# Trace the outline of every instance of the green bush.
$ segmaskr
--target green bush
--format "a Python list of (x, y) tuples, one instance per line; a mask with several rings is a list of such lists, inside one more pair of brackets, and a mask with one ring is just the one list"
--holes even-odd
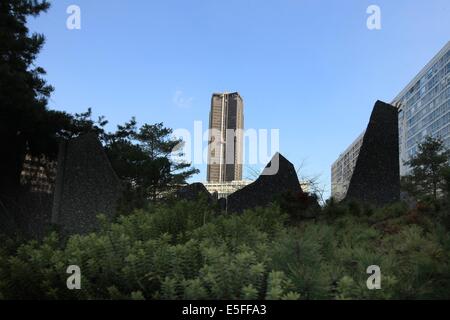
[[(357, 204), (329, 204), (313, 219), (291, 223), (288, 216), (275, 206), (247, 211), (240, 215), (218, 215), (204, 202), (186, 202), (182, 201), (153, 207), (120, 217), (115, 222), (108, 222), (101, 216), (102, 230), (84, 236), (74, 235), (63, 241), (54, 231), (43, 242), (32, 241), (18, 245), (5, 239), (0, 246), (0, 299), (280, 299), (450, 299), (450, 233), (437, 217), (446, 215), (441, 212), (431, 215), (409, 210), (402, 203), (379, 209)], [(82, 273), (82, 290), (68, 290), (66, 284), (68, 276), (66, 270), (69, 265), (79, 265)], [(381, 290), (368, 290), (366, 268), (371, 265), (380, 265), (382, 275)]]

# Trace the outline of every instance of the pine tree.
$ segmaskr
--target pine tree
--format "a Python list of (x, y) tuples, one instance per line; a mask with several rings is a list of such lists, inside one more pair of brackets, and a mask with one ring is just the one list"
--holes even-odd
[(0, 192), (5, 193), (13, 192), (18, 189), (20, 182), (20, 175), (26, 153), (34, 155), (51, 154), (56, 155), (56, 133), (70, 121), (66, 114), (47, 110), (47, 101), (53, 89), (42, 77), (45, 73), (44, 69), (35, 65), (35, 61), (45, 41), (44, 36), (36, 33), (30, 34), (26, 24), (28, 16), (36, 17), (49, 8), (50, 4), (44, 0), (1, 0), (0, 5), (0, 148), (2, 152), (0, 159)]
[(32, 69), (32, 65), (44, 42), (44, 36), (36, 34), (29, 36), (26, 24), (26, 16), (36, 16), (48, 9), (49, 5), (46, 1), (39, 3), (35, 1), (5, 0), (0, 3), (0, 101), (1, 105), (0, 124), (0, 145), (2, 149), (2, 156), (0, 160), (0, 188), (18, 185), (21, 160), (24, 156), (26, 144), (30, 137), (30, 130), (34, 129), (31, 124), (45, 112), (46, 100), (52, 90), (40, 76), (45, 73), (43, 69), (38, 67)]
[(176, 186), (185, 184), (187, 179), (198, 172), (190, 163), (178, 161), (173, 157), (175, 152), (179, 156), (183, 155), (180, 151), (176, 151), (177, 147), (182, 143), (181, 139), (172, 138), (172, 129), (164, 127), (163, 123), (145, 124), (139, 128), (135, 127), (137, 122), (133, 119), (123, 126), (119, 126), (117, 132), (105, 134), (103, 140), (107, 154), (116, 172), (125, 184), (126, 190), (122, 210), (128, 211), (137, 208), (143, 208), (148, 201), (154, 201)]
[(146, 155), (148, 163), (143, 168), (145, 175), (141, 175), (146, 181), (148, 195), (152, 200), (156, 200), (161, 194), (177, 185), (185, 183), (186, 179), (199, 171), (191, 168), (189, 163), (175, 161), (172, 157), (172, 154), (178, 145), (182, 144), (182, 140), (171, 137), (173, 130), (163, 126), (163, 122), (152, 125), (146, 124), (142, 126), (136, 136), (136, 138), (140, 143), (141, 148)]
[(443, 190), (445, 187), (444, 171), (448, 170), (450, 153), (445, 147), (443, 141), (437, 138), (427, 137), (423, 143), (419, 144), (419, 152), (409, 160), (404, 163), (412, 168), (411, 174), (403, 179), (403, 186), (405, 190), (419, 197), (432, 196), (433, 200), (437, 200), (439, 190)]

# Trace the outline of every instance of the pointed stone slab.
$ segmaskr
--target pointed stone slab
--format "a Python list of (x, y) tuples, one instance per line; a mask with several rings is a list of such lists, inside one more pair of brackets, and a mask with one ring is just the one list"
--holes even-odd
[(98, 225), (97, 215), (103, 214), (110, 218), (114, 217), (118, 200), (122, 194), (122, 186), (106, 155), (100, 142), (95, 134), (87, 134), (71, 140), (62, 142), (59, 150), (56, 183), (52, 215), (52, 223), (59, 225), (67, 234), (84, 234), (95, 230)]
[(203, 197), (209, 201), (209, 202), (213, 202), (215, 196), (211, 194), (202, 183), (194, 183), (183, 187), (179, 189), (176, 193), (176, 197), (179, 199), (191, 201), (195, 201), (202, 197)]
[(290, 192), (295, 193), (303, 192), (302, 191), (294, 165), (283, 156), (277, 152), (256, 181), (236, 192), (228, 196), (227, 201), (227, 212), (231, 213), (235, 212), (238, 213), (242, 212), (246, 209), (251, 209), (257, 207), (263, 207), (274, 201), (276, 197), (282, 194)]
[(346, 197), (346, 200), (354, 200), (381, 206), (398, 201), (400, 198), (400, 176), (399, 153), (398, 110), (398, 109), (381, 101), (377, 101), (374, 107), (363, 141), (353, 174), (351, 178)]

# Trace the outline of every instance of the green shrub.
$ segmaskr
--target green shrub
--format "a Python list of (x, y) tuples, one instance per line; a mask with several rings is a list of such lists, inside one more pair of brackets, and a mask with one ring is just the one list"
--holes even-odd
[[(54, 231), (42, 242), (32, 241), (20, 244), (4, 240), (0, 246), (0, 299), (272, 299), (294, 300), (301, 299), (450, 299), (450, 235), (448, 229), (435, 217), (446, 216), (442, 212), (421, 216), (419, 212), (410, 213), (402, 203), (379, 209), (370, 208), (359, 204), (328, 204), (316, 219), (297, 222), (291, 226), (287, 217), (277, 206), (246, 211), (240, 215), (218, 215), (204, 202), (195, 203), (182, 201), (138, 211), (109, 223), (101, 217), (102, 227), (100, 231), (86, 235), (74, 235), (63, 241)], [(71, 291), (66, 286), (68, 265), (79, 265), (82, 273), (82, 289)], [(382, 275), (381, 290), (368, 290), (366, 268), (371, 265), (380, 265)], [(421, 217), (412, 219), (411, 214)]]

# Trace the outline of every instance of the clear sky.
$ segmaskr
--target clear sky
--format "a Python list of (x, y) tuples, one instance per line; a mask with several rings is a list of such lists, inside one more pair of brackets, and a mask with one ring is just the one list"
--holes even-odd
[[(321, 182), (330, 188), (330, 167), (334, 160), (366, 127), (372, 107), (377, 99), (390, 102), (420, 70), (450, 39), (450, 0), (444, 0), (258, 0), (56, 0), (48, 13), (29, 23), (31, 30), (46, 34), (47, 42), (37, 62), (48, 71), (47, 79), (56, 89), (50, 102), (50, 108), (79, 113), (91, 107), (96, 115), (105, 115), (112, 125), (122, 123), (135, 115), (140, 123), (164, 122), (167, 127), (193, 129), (194, 121), (203, 121), (207, 127), (211, 93), (226, 91), (239, 91), (245, 102), (245, 128), (280, 129), (280, 151), (295, 165), (305, 162), (303, 175), (321, 174)], [(73, 3), (81, 8), (81, 30), (66, 29), (67, 7)], [(373, 3), (381, 8), (381, 30), (369, 30), (366, 25), (367, 17), (366, 9)], [(193, 181), (202, 181), (206, 178), (205, 165), (200, 165), (201, 172)]]

